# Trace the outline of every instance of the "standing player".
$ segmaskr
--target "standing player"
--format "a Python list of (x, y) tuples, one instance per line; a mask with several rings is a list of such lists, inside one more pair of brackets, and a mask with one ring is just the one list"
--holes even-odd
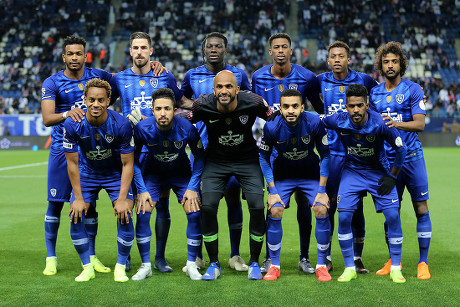
[(133, 176), (134, 152), (132, 128), (128, 120), (114, 111), (106, 109), (110, 103), (111, 88), (108, 82), (95, 78), (86, 83), (84, 94), (84, 99), (87, 109), (85, 116), (80, 122), (76, 122), (72, 119), (67, 119), (64, 125), (63, 146), (67, 162), (68, 171), (73, 190), (73, 194), (70, 203), (71, 235), (72, 241), (83, 265), (83, 272), (74, 279), (79, 282), (87, 281), (95, 277), (93, 266), (90, 261), (88, 235), (84, 225), (85, 213), (98, 196), (100, 190), (105, 188), (114, 206), (114, 213), (118, 216), (117, 227), (118, 260), (114, 270), (114, 280), (118, 282), (125, 282), (129, 280), (125, 271), (125, 264), (134, 240), (134, 230), (132, 222), (133, 195), (130, 186)]
[[(280, 106), (282, 117), (278, 116), (275, 120), (265, 124), (260, 148), (260, 164), (268, 185), (269, 195), (267, 203), (269, 214), (268, 218), (267, 241), (271, 262), (271, 266), (264, 278), (266, 280), (276, 280), (280, 275), (280, 256), (283, 231), (281, 221), (284, 209), (289, 207), (289, 201), (294, 191), (301, 191), (308, 199), (313, 208), (316, 218), (316, 232), (318, 257), (317, 270), (317, 276), (320, 281), (327, 281), (332, 280), (326, 267), (326, 251), (329, 244), (330, 230), (330, 224), (328, 214), (329, 201), (326, 191), (326, 185), (329, 168), (329, 152), (325, 127), (318, 116), (305, 111), (301, 93), (297, 90), (287, 89), (281, 93)], [(271, 165), (271, 156), (274, 147), (278, 154)], [(314, 152), (315, 146), (321, 157), (321, 167), (319, 156)]]
[[(422, 88), (417, 84), (402, 78), (408, 67), (409, 62), (404, 54), (401, 44), (396, 42), (390, 42), (379, 47), (377, 51), (374, 67), (385, 78), (385, 82), (374, 88), (370, 94), (371, 107), (381, 114), (387, 126), (399, 129), (402, 137), (408, 148), (404, 166), (397, 180), (397, 188), (400, 202), (406, 186), (412, 198), (413, 207), (417, 218), (417, 232), (420, 254), (417, 275), (417, 279), (427, 279), (431, 278), (428, 266), (428, 254), (432, 229), (427, 202), (429, 197), (428, 190), (428, 180), (421, 142), (417, 138), (419, 132), (424, 130), (426, 112)], [(378, 275), (388, 275), (393, 264), (390, 260), (381, 270), (377, 271)], [(387, 143), (386, 148), (390, 161), (395, 160), (395, 152)], [(384, 225), (386, 236), (388, 226)]]
[[(190, 70), (186, 74), (182, 83), (181, 90), (185, 97), (196, 99), (203, 94), (213, 94), (214, 77), (222, 70), (227, 70), (233, 72), (237, 79), (237, 83), (241, 90), (250, 90), (250, 84), (246, 73), (241, 69), (225, 63), (225, 57), (228, 51), (227, 47), (228, 43), (227, 38), (222, 34), (217, 32), (213, 32), (206, 35), (202, 43), (202, 52), (206, 64)], [(243, 223), (243, 218), (242, 207), (240, 197), (240, 185), (235, 177), (231, 177), (224, 191), (224, 194), (227, 205), (228, 222), (229, 228), (231, 251), (229, 262), (230, 267), (238, 271), (247, 271), (248, 267), (240, 256), (239, 250)], [(200, 133), (204, 146), (207, 147), (207, 136), (206, 127), (202, 121), (196, 125)]]
[[(254, 73), (252, 79), (252, 86), (253, 92), (263, 97), (274, 111), (279, 110), (280, 96), (285, 89), (294, 89), (300, 91), (302, 95), (302, 102), (306, 103), (307, 97), (318, 113), (322, 113), (323, 109), (319, 94), (320, 89), (318, 81), (314, 73), (298, 65), (290, 63), (290, 59), (292, 55), (291, 43), (291, 39), (289, 35), (285, 33), (276, 33), (271, 36), (268, 41), (270, 46), (269, 53), (273, 59), (273, 64), (265, 66)], [(300, 260), (298, 265), (299, 269), (306, 273), (313, 274), (316, 270), (310, 265), (309, 258), (309, 249), (311, 230), (311, 212), (308, 200), (302, 193), (295, 192), (295, 197), (297, 205), (297, 218), (299, 225), (300, 249)], [(263, 272), (267, 272), (270, 265), (270, 260), (267, 254), (261, 269)], [(267, 218), (267, 229), (272, 221)]]
[[(198, 280), (202, 277), (195, 262), (201, 245), (201, 224), (200, 203), (198, 196), (200, 179), (204, 163), (204, 149), (197, 130), (188, 120), (174, 116), (175, 108), (175, 98), (172, 90), (163, 88), (155, 91), (152, 95), (152, 108), (153, 116), (142, 121), (134, 127), (134, 136), (137, 149), (146, 146), (148, 150), (144, 164), (144, 171), (141, 175), (136, 162), (136, 173), (135, 178), (138, 194), (136, 234), (138, 245), (142, 260), (142, 264), (139, 270), (131, 279), (136, 280), (141, 280), (152, 275), (150, 260), (150, 240), (151, 232), (149, 223), (143, 223), (143, 219), (148, 221), (152, 210), (158, 202), (161, 191), (168, 191), (172, 189), (183, 206), (186, 213), (188, 222), (187, 229), (187, 244), (188, 252), (186, 268), (186, 274), (193, 280)], [(195, 157), (192, 169), (186, 150), (188, 144)]]
[[(141, 118), (152, 117), (152, 93), (159, 88), (169, 88), (174, 91), (175, 99), (178, 100), (183, 96), (177, 86), (175, 77), (171, 73), (164, 71), (157, 78), (153, 72), (150, 63), (150, 57), (153, 52), (152, 44), (150, 36), (146, 33), (142, 32), (135, 32), (130, 35), (130, 55), (132, 56), (133, 66), (128, 69), (114, 75), (111, 81), (113, 92), (111, 99), (113, 103), (120, 96), (123, 115), (128, 117), (134, 125), (138, 123)], [(156, 218), (155, 223), (156, 245), (155, 268), (162, 272), (171, 272), (172, 270), (165, 261), (165, 250), (170, 227), (169, 198), (169, 192), (161, 195), (156, 207)], [(141, 213), (137, 215), (136, 224), (136, 234), (142, 229), (150, 228), (150, 219), (151, 215)], [(148, 148), (144, 146), (140, 158), (141, 169), (143, 167)], [(142, 240), (141, 245), (150, 245), (150, 236)], [(150, 263), (150, 254), (147, 259), (142, 259), (142, 263)]]
[[(42, 100), (41, 104), (43, 121), (46, 126), (54, 126), (51, 135), (52, 140), (48, 165), (48, 207), (45, 217), (45, 235), (47, 251), (46, 266), (43, 272), (44, 275), (53, 275), (57, 273), (56, 241), (60, 222), (60, 217), (64, 202), (68, 202), (71, 195), (72, 188), (67, 171), (65, 155), (62, 146), (62, 140), (64, 121), (68, 117), (77, 122), (83, 121), (86, 107), (83, 100), (83, 89), (86, 82), (94, 78), (98, 78), (109, 81), (112, 75), (100, 69), (84, 68), (86, 57), (85, 49), (86, 43), (85, 39), (74, 35), (65, 38), (62, 58), (65, 65), (65, 70), (58, 72), (45, 80), (42, 87)], [(95, 255), (95, 238), (97, 233), (98, 217), (94, 203), (89, 208), (86, 214), (85, 224), (89, 239), (90, 258), (95, 270), (99, 272), (110, 272), (109, 268), (104, 266)]]
[[(404, 283), (405, 281), (400, 269), (400, 263), (403, 238), (399, 213), (399, 203), (397, 192), (395, 187), (396, 179), (404, 162), (406, 148), (397, 130), (387, 127), (378, 113), (370, 110), (367, 100), (367, 89), (361, 84), (350, 84), (346, 92), (346, 107), (348, 112), (341, 112), (325, 117), (323, 121), (327, 128), (335, 130), (346, 150), (346, 155), (339, 188), (337, 207), (339, 215), (338, 237), (345, 263), (345, 269), (342, 275), (338, 278), (338, 282), (348, 282), (357, 277), (353, 254), (353, 236), (351, 224), (354, 212), (357, 208), (359, 197), (364, 193), (368, 192), (372, 195), (377, 213), (382, 211), (389, 226), (388, 233), (392, 263), (390, 277), (395, 283)], [(384, 141), (390, 143), (396, 154), (394, 162), (391, 168), (385, 153)]]
[(188, 118), (193, 122), (203, 121), (207, 127), (208, 135), (208, 145), (206, 149), (206, 158), (202, 178), (202, 226), (203, 238), (211, 263), (207, 271), (203, 276), (203, 280), (216, 280), (220, 274), (220, 266), (218, 258), (218, 233), (217, 212), (221, 195), (230, 177), (234, 176), (240, 182), (247, 201), (250, 215), (249, 227), (250, 239), (250, 259), (248, 273), (248, 279), (261, 279), (262, 277), (258, 263), (264, 235), (264, 199), (263, 177), (258, 160), (258, 150), (252, 134), (252, 126), (257, 116), (267, 119), (273, 112), (260, 96), (249, 92), (239, 91), (236, 77), (232, 72), (225, 70), (218, 73), (214, 79), (214, 94), (200, 96), (194, 103)]
[[(331, 115), (337, 113), (346, 111), (346, 100), (345, 93), (349, 84), (361, 84), (365, 86), (368, 92), (379, 83), (366, 74), (354, 71), (348, 68), (350, 61), (350, 49), (348, 45), (341, 41), (336, 41), (328, 46), (328, 57), (327, 61), (332, 71), (318, 75), (324, 104), (324, 111), (326, 115)], [(345, 157), (345, 150), (336, 133), (333, 129), (328, 132), (330, 153), (331, 157), (330, 164), (331, 166), (329, 175), (327, 188), (331, 203), (329, 214), (331, 225), (331, 243), (334, 226), (334, 218), (337, 205), (337, 195)], [(362, 197), (360, 197), (357, 209), (353, 217), (352, 224), (354, 243), (354, 257), (356, 269), (358, 273), (369, 273), (362, 263), (362, 254), (365, 236), (365, 222), (363, 212), (363, 206)], [(329, 247), (327, 256), (328, 258), (328, 268), (332, 271), (331, 252), (331, 247)]]

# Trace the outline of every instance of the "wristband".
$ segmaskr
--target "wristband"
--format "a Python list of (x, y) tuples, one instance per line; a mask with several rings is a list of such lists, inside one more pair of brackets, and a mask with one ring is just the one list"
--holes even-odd
[(319, 186), (318, 189), (318, 193), (326, 193), (326, 186)]
[(278, 194), (277, 190), (275, 186), (271, 187), (268, 187), (269, 193), (271, 195), (273, 195)]
[(65, 119), (67, 118), (67, 112), (69, 111), (64, 111), (66, 112), (62, 113), (62, 118)]

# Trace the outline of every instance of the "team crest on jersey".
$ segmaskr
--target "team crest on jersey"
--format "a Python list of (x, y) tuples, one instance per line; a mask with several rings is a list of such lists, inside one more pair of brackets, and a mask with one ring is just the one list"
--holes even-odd
[(339, 203), (341, 199), (341, 195), (338, 195), (337, 198), (337, 205)]
[(290, 89), (297, 90), (298, 88), (298, 84), (289, 84), (288, 88)]
[(387, 96), (386, 99), (387, 103), (391, 103), (390, 102), (392, 98), (391, 96)]
[(85, 89), (84, 88), (84, 86), (81, 82), (79, 85), (78, 83), (78, 88), (81, 90)]
[(51, 190), (50, 188), (50, 192), (53, 197), (55, 197), (57, 193), (56, 189), (52, 188)]
[(110, 134), (108, 134), (104, 136), (107, 142), (110, 143), (114, 140), (114, 135)]
[(145, 84), (145, 80), (140, 80), (139, 83), (142, 88)]
[(228, 125), (230, 125), (232, 121), (232, 118), (226, 118), (225, 121)]
[(279, 84), (278, 87), (278, 88), (280, 92), (284, 91), (284, 85), (283, 84)]
[(150, 85), (155, 88), (157, 87), (159, 82), (158, 79), (154, 78), (150, 79)]
[(397, 94), (395, 97), (396, 101), (400, 104), (404, 101), (404, 95), (402, 94)]
[(96, 141), (99, 141), (101, 139), (101, 135), (97, 133), (95, 133), (94, 136)]
[(361, 135), (359, 134), (355, 134), (355, 137), (358, 141), (361, 140)]
[(366, 135), (366, 137), (367, 141), (372, 142), (374, 142), (376, 138), (376, 136), (374, 135)]
[(303, 143), (308, 144), (309, 144), (311, 139), (310, 135), (304, 135), (306, 136), (302, 136), (301, 139)]
[(244, 124), (246, 124), (248, 122), (249, 116), (247, 115), (241, 115), (239, 118), (241, 123)]
[(177, 149), (180, 149), (183, 145), (183, 141), (176, 141), (175, 140), (174, 145)]
[(293, 144), (293, 145), (297, 143), (297, 138), (296, 137), (292, 137), (290, 140), (291, 144)]
[(166, 140), (164, 142), (163, 140), (163, 145), (165, 148), (169, 146), (169, 142), (170, 141)]
[(339, 89), (340, 93), (344, 93), (345, 89), (345, 86), (339, 86)]

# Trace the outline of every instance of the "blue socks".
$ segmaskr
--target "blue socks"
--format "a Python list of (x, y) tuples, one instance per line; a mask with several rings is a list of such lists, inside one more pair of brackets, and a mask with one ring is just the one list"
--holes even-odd
[(155, 233), (156, 235), (156, 253), (155, 258), (159, 258), (164, 259), (165, 257), (165, 250), (171, 222), (169, 210), (169, 198), (160, 198), (155, 207), (156, 209)]
[(268, 250), (272, 265), (280, 266), (280, 259), (281, 243), (283, 234), (283, 230), (281, 221), (282, 219), (273, 218), (270, 216), (268, 216), (267, 221), (267, 242)]
[(339, 218), (338, 237), (339, 243), (343, 256), (345, 264), (345, 268), (351, 267), (355, 266), (354, 262), (353, 253), (353, 235), (351, 225), (353, 215), (354, 211), (339, 211)]
[(326, 254), (330, 244), (329, 242), (330, 238), (330, 223), (329, 216), (327, 215), (324, 217), (316, 217), (316, 221), (315, 234), (317, 242), (317, 250), (318, 258), (317, 265), (326, 265), (326, 258), (327, 254)]
[(70, 231), (72, 242), (78, 254), (83, 265), (86, 265), (90, 263), (90, 258), (89, 243), (88, 236), (87, 232), (85, 228), (85, 218), (83, 214), (82, 219), (84, 221), (80, 221), (75, 224), (71, 221)]
[(142, 262), (143, 263), (150, 263), (150, 245), (152, 232), (151, 231), (150, 222), (151, 216), (151, 212), (145, 211), (144, 215), (141, 213), (137, 215), (136, 226), (136, 239), (138, 248)]
[(134, 241), (134, 231), (133, 222), (131, 217), (129, 217), (129, 224), (121, 224), (117, 219), (117, 228), (118, 232), (117, 236), (118, 254), (118, 258), (117, 263), (124, 266), (126, 265), (126, 262), (130, 253), (131, 247)]
[(401, 261), (401, 253), (402, 249), (403, 237), (401, 225), (400, 216), (397, 208), (389, 208), (387, 209), (381, 210), (385, 217), (388, 228), (388, 241), (389, 245), (391, 262), (392, 266), (399, 266)]
[(202, 238), (201, 231), (201, 214), (198, 210), (198, 212), (191, 212), (186, 214), (188, 222), (187, 227), (186, 233), (187, 239), (187, 260), (195, 262), (196, 258), (201, 250), (201, 242)]
[(419, 245), (420, 256), (419, 263), (424, 262), (428, 264), (428, 253), (430, 244), (432, 228), (431, 221), (429, 214), (429, 212), (425, 212), (427, 213), (421, 215), (417, 214), (417, 234)]
[(60, 223), (60, 217), (63, 206), (63, 202), (51, 202), (50, 200), (48, 207), (45, 217), (44, 222), (45, 234), (45, 238), (47, 253), (47, 257), (56, 257), (56, 243), (58, 231)]
[(88, 237), (89, 243), (89, 252), (91, 256), (96, 254), (95, 253), (95, 239), (97, 234), (98, 228), (98, 214), (96, 210), (95, 209), (95, 202), (90, 205), (90, 206), (85, 217), (85, 226)]

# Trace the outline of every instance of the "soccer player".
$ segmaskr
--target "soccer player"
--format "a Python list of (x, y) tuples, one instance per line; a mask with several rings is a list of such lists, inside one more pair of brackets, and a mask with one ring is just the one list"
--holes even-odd
[[(397, 180), (397, 189), (400, 202), (406, 186), (411, 196), (413, 206), (417, 219), (417, 232), (420, 254), (417, 275), (417, 279), (427, 279), (431, 278), (428, 266), (428, 254), (432, 229), (427, 202), (429, 196), (427, 175), (421, 142), (417, 138), (419, 132), (424, 130), (426, 112), (422, 88), (417, 84), (406, 79), (402, 78), (408, 67), (409, 62), (404, 54), (401, 44), (397, 42), (390, 42), (378, 48), (374, 65), (375, 69), (385, 78), (385, 82), (372, 90), (370, 96), (371, 107), (382, 115), (388, 127), (393, 127), (399, 130), (402, 138), (408, 147), (405, 163)], [(381, 270), (377, 271), (377, 275), (388, 275), (393, 264), (390, 259)], [(386, 143), (387, 152), (390, 162), (395, 159), (395, 151)], [(386, 237), (388, 225), (385, 224)]]
[[(325, 117), (323, 121), (327, 128), (335, 130), (345, 148), (346, 153), (338, 195), (337, 208), (339, 215), (338, 237), (345, 264), (345, 269), (342, 275), (338, 278), (338, 282), (348, 282), (357, 277), (353, 254), (353, 236), (351, 224), (354, 212), (357, 208), (359, 197), (364, 193), (368, 192), (372, 195), (377, 213), (382, 211), (389, 227), (388, 234), (392, 264), (390, 276), (394, 283), (404, 283), (405, 281), (400, 269), (400, 263), (403, 237), (399, 213), (399, 202), (397, 192), (395, 187), (396, 179), (404, 162), (406, 147), (399, 135), (398, 130), (387, 127), (379, 114), (369, 109), (367, 97), (367, 89), (361, 84), (350, 84), (346, 92), (346, 108), (348, 112), (341, 112)], [(385, 153), (384, 141), (389, 143), (396, 153), (394, 161), (391, 168)]]
[[(368, 92), (379, 83), (366, 74), (351, 70), (347, 67), (350, 63), (350, 48), (344, 41), (336, 41), (328, 46), (328, 57), (327, 62), (332, 71), (318, 75), (324, 104), (324, 111), (326, 115), (330, 115), (341, 112), (346, 112), (346, 104), (345, 93), (349, 84), (361, 84), (365, 86)], [(327, 187), (330, 204), (329, 216), (331, 224), (331, 243), (334, 227), (334, 218), (337, 205), (337, 195), (345, 157), (345, 150), (336, 133), (333, 129), (328, 132), (330, 155), (330, 170)], [(362, 197), (360, 197), (357, 209), (353, 216), (352, 225), (354, 241), (353, 246), (355, 265), (358, 273), (370, 273), (364, 266), (362, 260), (362, 253), (364, 245), (365, 233), (365, 222), (363, 212), (363, 206)], [(330, 246), (327, 253), (328, 260), (327, 261), (329, 271), (333, 269), (330, 253), (332, 248)]]
[(117, 217), (117, 229), (118, 259), (114, 271), (114, 280), (118, 282), (125, 282), (129, 280), (125, 271), (125, 264), (134, 240), (134, 230), (132, 222), (133, 195), (130, 187), (133, 176), (134, 154), (134, 143), (131, 125), (128, 120), (114, 111), (106, 109), (110, 103), (111, 88), (107, 81), (96, 78), (86, 82), (84, 93), (84, 99), (87, 109), (84, 118), (79, 122), (69, 118), (64, 122), (63, 146), (67, 162), (67, 167), (73, 191), (70, 203), (71, 239), (83, 265), (83, 272), (74, 279), (78, 282), (87, 281), (95, 277), (93, 265), (90, 261), (88, 235), (84, 225), (85, 213), (98, 196), (100, 190), (105, 188), (113, 204), (114, 212)]
[[(330, 281), (331, 277), (326, 267), (326, 251), (329, 244), (330, 230), (330, 224), (328, 214), (329, 199), (326, 193), (326, 185), (328, 173), (329, 153), (326, 130), (319, 116), (304, 111), (304, 105), (302, 101), (302, 95), (298, 90), (288, 89), (281, 93), (280, 106), (282, 117), (278, 116), (274, 121), (267, 122), (264, 127), (260, 150), (260, 164), (268, 185), (269, 192), (268, 205), (267, 241), (271, 262), (271, 266), (263, 279), (268, 280), (276, 280), (280, 275), (280, 256), (283, 231), (281, 221), (284, 209), (289, 207), (289, 201), (294, 191), (301, 191), (312, 205), (316, 218), (316, 228), (315, 232), (317, 240), (318, 261), (316, 270), (319, 281)], [(271, 159), (273, 148), (277, 150), (277, 155), (272, 164)], [(318, 155), (314, 152), (316, 148), (321, 157), (321, 167)]]
[[(69, 202), (72, 188), (67, 171), (65, 154), (62, 145), (62, 140), (64, 122), (68, 117), (77, 122), (81, 122), (84, 117), (86, 107), (83, 100), (84, 83), (94, 78), (98, 78), (109, 81), (112, 75), (100, 69), (85, 68), (84, 64), (86, 59), (85, 47), (86, 39), (73, 35), (65, 38), (62, 57), (66, 69), (58, 72), (45, 80), (42, 87), (42, 100), (41, 104), (43, 121), (46, 126), (53, 126), (51, 137), (51, 146), (48, 165), (48, 207), (45, 217), (45, 236), (47, 252), (46, 265), (43, 275), (53, 275), (57, 273), (56, 241), (60, 222), (60, 217), (64, 202)], [(90, 259), (96, 271), (109, 273), (111, 269), (103, 265), (95, 255), (95, 241), (98, 225), (98, 214), (93, 203), (86, 213), (85, 224), (89, 239)]]
[(218, 231), (217, 212), (221, 195), (229, 178), (234, 175), (240, 183), (247, 200), (250, 216), (249, 226), (250, 240), (250, 259), (248, 273), (248, 279), (262, 279), (258, 260), (263, 242), (265, 224), (264, 219), (264, 199), (263, 177), (258, 160), (258, 150), (252, 134), (252, 126), (257, 116), (266, 119), (273, 113), (270, 108), (261, 97), (253, 93), (239, 90), (236, 76), (231, 71), (223, 70), (214, 77), (214, 94), (200, 96), (194, 103), (191, 111), (186, 116), (193, 122), (203, 121), (207, 127), (208, 139), (205, 164), (202, 176), (202, 206), (201, 210), (203, 239), (210, 259), (210, 265), (207, 271), (203, 276), (203, 280), (214, 280), (218, 278), (221, 272), (218, 257)]
[[(233, 72), (237, 78), (237, 83), (241, 90), (251, 90), (250, 84), (246, 73), (241, 69), (225, 63), (225, 57), (228, 51), (227, 47), (228, 43), (227, 38), (221, 33), (217, 32), (213, 32), (206, 35), (202, 42), (202, 53), (205, 61), (204, 65), (189, 70), (186, 74), (181, 86), (181, 90), (185, 97), (196, 99), (203, 94), (213, 94), (214, 77), (222, 70), (227, 70)], [(243, 223), (243, 218), (242, 207), (240, 197), (240, 185), (235, 177), (231, 177), (224, 191), (224, 195), (227, 205), (228, 224), (229, 228), (231, 251), (229, 262), (230, 268), (240, 271), (247, 271), (248, 267), (240, 256), (239, 250)], [(200, 133), (204, 146), (207, 147), (207, 136), (206, 127), (203, 122), (198, 122), (196, 125)], [(191, 108), (191, 104), (187, 106)]]
[[(270, 47), (269, 53), (273, 60), (273, 64), (262, 67), (254, 73), (252, 79), (252, 88), (253, 92), (263, 97), (274, 111), (279, 110), (280, 96), (285, 89), (294, 89), (300, 91), (302, 95), (302, 102), (306, 103), (307, 97), (318, 113), (323, 113), (323, 106), (319, 96), (320, 89), (318, 80), (314, 73), (303, 67), (289, 62), (292, 55), (291, 43), (291, 39), (289, 35), (285, 33), (277, 33), (270, 36), (268, 42)], [(298, 268), (306, 273), (314, 274), (316, 270), (310, 265), (309, 256), (309, 250), (311, 231), (311, 210), (307, 199), (303, 193), (296, 192), (295, 197), (297, 205), (297, 218), (299, 225), (300, 253)], [(261, 268), (262, 272), (267, 272), (270, 266), (270, 260), (268, 257), (268, 246), (266, 257)], [(267, 225), (271, 220), (267, 219)], [(276, 150), (273, 155), (276, 156)]]
[[(200, 179), (204, 163), (204, 149), (197, 130), (187, 119), (174, 116), (176, 102), (174, 92), (170, 89), (163, 88), (152, 92), (152, 110), (153, 116), (143, 120), (134, 127), (134, 134), (137, 151), (144, 146), (148, 149), (143, 166), (144, 170), (142, 176), (136, 161), (136, 172), (135, 179), (138, 193), (136, 235), (138, 245), (142, 260), (142, 264), (138, 271), (131, 279), (136, 280), (141, 280), (152, 275), (150, 260), (150, 240), (151, 232), (149, 223), (151, 211), (158, 203), (161, 191), (168, 191), (172, 188), (178, 199), (182, 204), (188, 220), (187, 231), (187, 247), (188, 251), (186, 267), (186, 274), (193, 280), (201, 280), (202, 275), (198, 272), (198, 268), (195, 262), (201, 245), (201, 224), (200, 201), (198, 196)], [(192, 169), (186, 150), (188, 144), (194, 156), (193, 168)]]
[[(143, 118), (152, 117), (152, 93), (159, 88), (171, 88), (177, 101), (183, 96), (177, 86), (175, 77), (169, 72), (163, 71), (159, 76), (155, 76), (150, 65), (150, 57), (153, 52), (152, 42), (150, 37), (147, 33), (141, 32), (135, 32), (130, 35), (130, 54), (132, 57), (133, 66), (132, 67), (114, 75), (111, 81), (113, 92), (111, 100), (113, 104), (119, 96), (121, 103), (122, 113), (135, 125)], [(154, 268), (162, 272), (171, 272), (172, 268), (167, 263), (165, 259), (165, 250), (170, 227), (169, 196), (169, 192), (165, 192), (160, 197), (156, 205), (155, 236), (156, 234), (156, 251)], [(141, 229), (150, 228), (150, 214), (138, 213), (136, 221), (136, 235)], [(147, 147), (144, 147), (139, 157), (142, 169), (147, 153)], [(143, 238), (141, 245), (150, 245), (150, 236)], [(144, 254), (146, 258), (142, 259), (142, 263), (150, 263), (150, 254)], [(128, 262), (127, 267), (131, 264)]]

